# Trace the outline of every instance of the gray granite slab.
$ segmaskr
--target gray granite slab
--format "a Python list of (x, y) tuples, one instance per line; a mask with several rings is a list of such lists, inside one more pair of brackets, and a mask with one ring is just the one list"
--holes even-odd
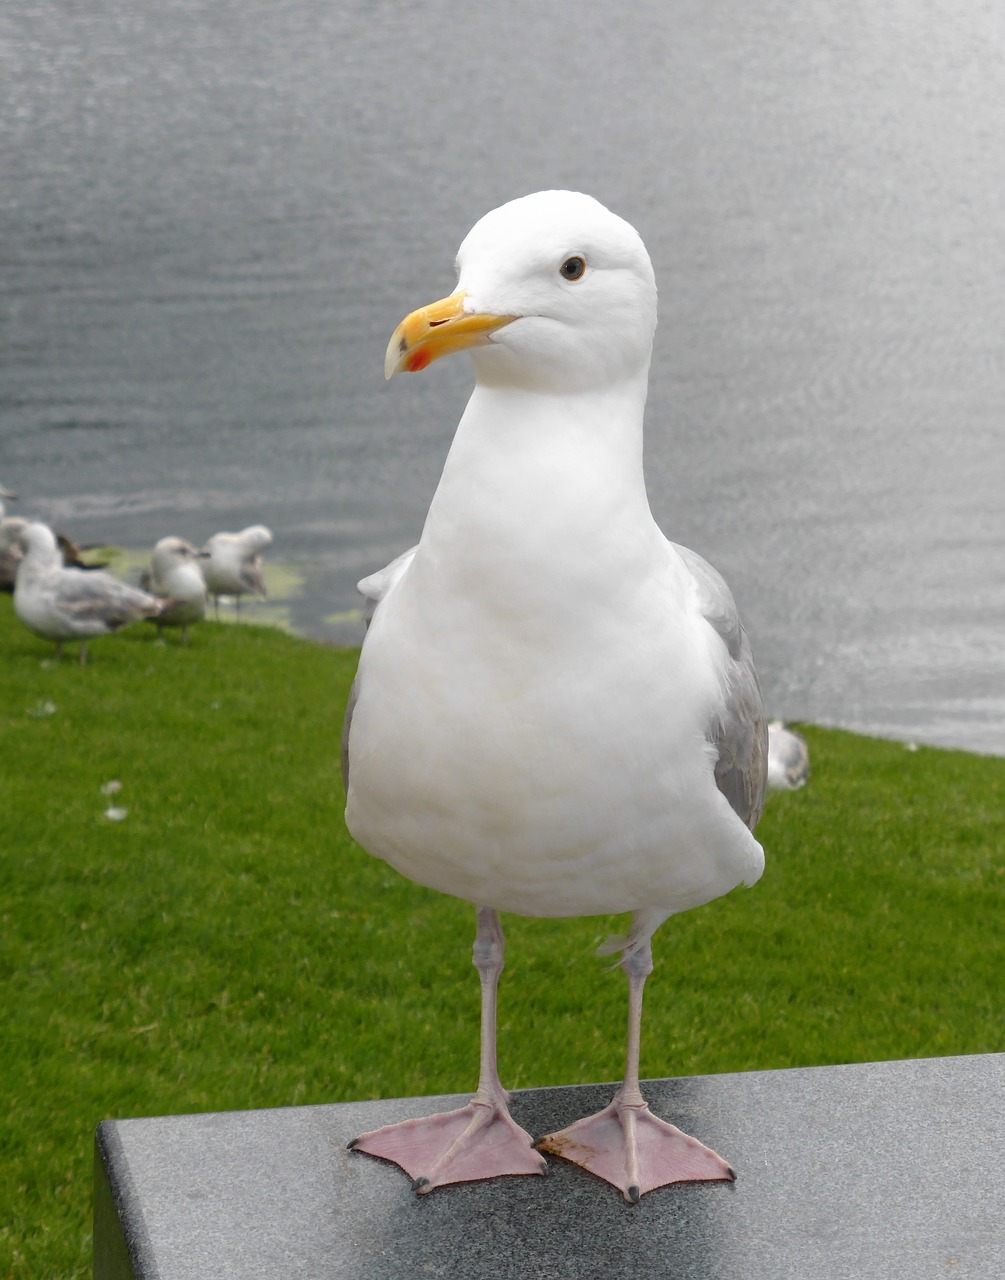
[[(398, 1167), (346, 1150), (346, 1142), (364, 1129), (466, 1102), (466, 1095), (114, 1121), (101, 1124), (96, 1141), (95, 1280), (374, 1280), (392, 1277), (454, 1277), (472, 1280), (651, 1277), (678, 1280), (899, 1280), (994, 1280), (1005, 1275), (1005, 1054), (666, 1079), (646, 1084), (652, 1109), (717, 1149), (738, 1170), (736, 1184), (679, 1185), (652, 1192), (633, 1208), (611, 1188), (572, 1165), (553, 1159), (549, 1176), (467, 1184), (417, 1197)], [(537, 1137), (607, 1103), (614, 1085), (517, 1090), (512, 1101), (515, 1118)]]

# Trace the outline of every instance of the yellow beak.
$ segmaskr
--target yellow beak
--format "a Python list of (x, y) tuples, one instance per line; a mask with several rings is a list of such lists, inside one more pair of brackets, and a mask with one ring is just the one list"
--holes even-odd
[(458, 291), (448, 297), (418, 309), (407, 316), (396, 328), (387, 347), (384, 370), (387, 380), (399, 371), (418, 372), (435, 360), (450, 353), (487, 343), (492, 332), (512, 322), (517, 316), (470, 313), (463, 310), (465, 291)]

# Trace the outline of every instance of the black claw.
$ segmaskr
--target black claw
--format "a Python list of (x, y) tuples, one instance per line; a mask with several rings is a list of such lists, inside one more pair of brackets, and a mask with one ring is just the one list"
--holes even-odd
[(638, 1185), (633, 1184), (628, 1187), (628, 1199), (634, 1204), (638, 1204), (640, 1200), (640, 1189)]
[(348, 1142), (346, 1146), (348, 1150), (353, 1150), (361, 1139), (362, 1135), (359, 1135)]
[(430, 1183), (430, 1179), (425, 1176), (419, 1176), (412, 1181), (412, 1189), (418, 1192), (419, 1191)]
[(727, 1166), (727, 1171), (729, 1175), (730, 1180), (735, 1181), (737, 1177), (736, 1173), (731, 1166)]

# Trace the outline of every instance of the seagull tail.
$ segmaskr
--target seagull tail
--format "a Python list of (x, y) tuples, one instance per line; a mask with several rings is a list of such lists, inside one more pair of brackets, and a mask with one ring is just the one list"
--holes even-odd
[(151, 602), (145, 605), (143, 615), (147, 620), (157, 622), (160, 617), (171, 610), (176, 609), (189, 603), (186, 599), (179, 597), (171, 597), (151, 596)]
[[(601, 957), (620, 953), (621, 961), (636, 954), (646, 946), (658, 927), (673, 913), (664, 909), (648, 908), (639, 910), (633, 913), (631, 926), (627, 934), (611, 934), (596, 950), (595, 954)], [(618, 964), (610, 966), (614, 969)]]

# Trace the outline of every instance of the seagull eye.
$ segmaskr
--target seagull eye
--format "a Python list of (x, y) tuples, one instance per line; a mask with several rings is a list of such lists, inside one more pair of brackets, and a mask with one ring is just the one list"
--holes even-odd
[(577, 255), (568, 258), (563, 262), (560, 268), (560, 273), (567, 281), (575, 281), (579, 279), (584, 275), (586, 267), (585, 259)]

